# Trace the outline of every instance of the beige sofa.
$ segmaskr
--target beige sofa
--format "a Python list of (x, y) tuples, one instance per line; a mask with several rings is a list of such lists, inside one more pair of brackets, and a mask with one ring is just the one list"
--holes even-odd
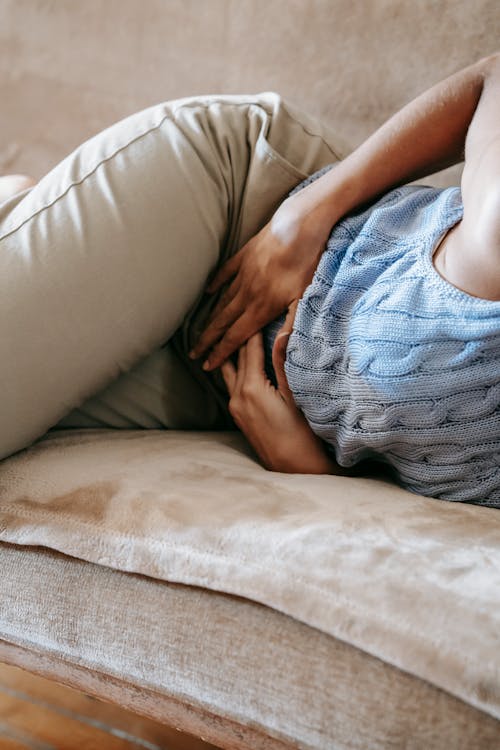
[[(0, 462), (0, 658), (189, 732), (228, 750), (303, 748), (318, 750), (409, 748), (416, 750), (500, 749), (500, 514), (495, 509), (436, 501), (407, 493), (382, 478), (351, 479), (266, 472), (240, 433), (81, 429), (50, 431), (30, 447)], [(88, 0), (84, 4), (63, 0), (0, 0), (0, 173), (27, 172), (38, 178), (82, 141), (113, 122), (155, 102), (194, 94), (275, 91), (328, 122), (353, 146), (401, 105), (437, 80), (497, 48), (500, 28), (497, 0), (360, 0)], [(457, 183), (458, 168), (430, 179), (436, 186)]]

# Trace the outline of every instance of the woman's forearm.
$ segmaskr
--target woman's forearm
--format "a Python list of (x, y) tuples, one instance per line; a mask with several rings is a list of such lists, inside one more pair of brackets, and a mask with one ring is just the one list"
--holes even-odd
[(462, 160), (467, 139), (467, 162), (471, 140), (467, 135), (483, 91), (493, 79), (498, 54), (483, 59), (439, 83), (412, 101), (390, 119), (350, 155), (324, 174), (290, 195), (280, 204), (268, 223), (219, 269), (207, 288), (209, 294), (215, 293), (224, 284), (228, 283), (227, 296), (223, 294), (190, 356), (197, 357), (212, 348), (207, 365), (208, 370), (218, 367), (247, 339), (302, 296), (306, 287), (310, 284), (333, 226), (349, 212), (397, 186), (414, 180)]
[(343, 216), (356, 207), (399, 185), (418, 179), (463, 160), (467, 132), (482, 93), (484, 83), (498, 56), (492, 55), (462, 70), (437, 84), (413, 100), (391, 118), (344, 160), (299, 193), (303, 202), (310, 202), (305, 211), (302, 203), (302, 217), (306, 212), (327, 231)]

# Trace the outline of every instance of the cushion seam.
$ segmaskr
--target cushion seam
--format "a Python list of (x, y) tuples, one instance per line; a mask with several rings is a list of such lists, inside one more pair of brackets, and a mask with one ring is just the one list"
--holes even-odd
[[(286, 101), (278, 94), (282, 101), (287, 115), (308, 135), (320, 139), (330, 151), (337, 161), (343, 160), (321, 134), (312, 132), (299, 120), (298, 120), (290, 113), (286, 107)], [(268, 109), (263, 103), (250, 100), (247, 102), (227, 102), (228, 106), (242, 107), (240, 106), (252, 107), (256, 107), (264, 111), (267, 115), (272, 116), (274, 111)], [(198, 103), (194, 102), (192, 103), (188, 102), (180, 104), (176, 107), (172, 111), (183, 108), (191, 108), (201, 106), (208, 108), (218, 103), (224, 103), (224, 98), (220, 98), (215, 101)]]

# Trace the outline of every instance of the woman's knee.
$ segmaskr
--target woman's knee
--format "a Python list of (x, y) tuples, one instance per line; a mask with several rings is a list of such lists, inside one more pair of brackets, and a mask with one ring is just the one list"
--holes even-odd
[(0, 202), (0, 379), (2, 383), (2, 423), (0, 431), (0, 460), (28, 445), (73, 410), (172, 337), (202, 292), (208, 274), (217, 261), (227, 229), (228, 208), (225, 185), (217, 167), (219, 158), (195, 118), (193, 129), (189, 127), (192, 118), (173, 117), (168, 106), (158, 105), (130, 116), (83, 143), (36, 183), (26, 175), (5, 176), (4, 184), (13, 198)]
[(33, 177), (22, 174), (14, 174), (12, 175), (8, 175), (0, 176), (0, 202), (6, 200), (16, 194), (33, 187), (38, 183)]

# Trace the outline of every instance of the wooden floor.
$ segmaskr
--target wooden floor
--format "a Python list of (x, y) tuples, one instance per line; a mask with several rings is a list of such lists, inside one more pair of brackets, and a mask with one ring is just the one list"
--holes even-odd
[(215, 750), (214, 746), (151, 721), (72, 689), (33, 675), (16, 667), (0, 664), (0, 750), (122, 750)]

